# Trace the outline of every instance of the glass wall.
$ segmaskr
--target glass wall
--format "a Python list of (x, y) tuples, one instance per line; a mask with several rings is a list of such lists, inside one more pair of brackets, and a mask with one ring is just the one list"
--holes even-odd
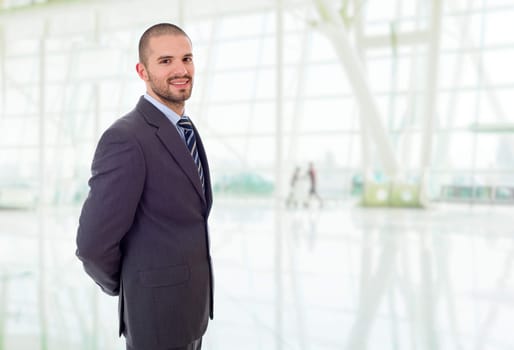
[[(193, 38), (198, 75), (194, 95), (187, 110), (201, 127), (211, 151), (217, 188), (226, 190), (239, 181), (255, 184), (248, 191), (269, 194), (274, 182), (276, 117), (283, 118), (285, 182), (295, 166), (305, 167), (311, 160), (319, 169), (322, 191), (336, 198), (346, 198), (363, 172), (363, 143), (373, 148), (371, 140), (362, 138), (362, 120), (354, 91), (331, 39), (318, 28), (323, 19), (314, 1), (286, 5), (283, 39), (284, 115), (276, 116), (276, 94), (275, 13), (273, 7), (212, 13), (195, 13), (195, 6), (184, 5), (184, 26)], [(132, 108), (144, 87), (135, 74), (136, 44), (140, 33), (150, 22), (173, 19), (145, 10), (146, 18), (135, 19), (129, 15), (135, 8), (118, 9), (116, 1), (99, 7), (79, 3), (26, 9), (27, 14), (3, 14), (1, 69), (2, 75), (0, 161), (3, 169), (0, 182), (3, 205), (33, 205), (41, 195), (50, 203), (80, 202), (87, 190), (85, 185), (93, 149), (101, 132), (118, 117)], [(514, 167), (512, 121), (510, 117), (513, 77), (505, 73), (514, 52), (514, 44), (509, 32), (514, 6), (507, 3), (453, 3), (443, 6), (433, 140), (430, 167), (430, 197), (437, 200), (449, 186), (511, 186)], [(424, 2), (371, 2), (359, 7), (346, 6), (347, 31), (362, 60), (369, 87), (402, 174), (418, 176), (422, 169), (420, 162), (426, 125), (428, 39), (423, 39), (430, 27), (430, 6)], [(420, 38), (412, 44), (402, 44), (401, 35), (418, 32)], [(381, 175), (380, 158), (371, 151), (371, 168)], [(176, 13), (180, 3), (165, 3), (169, 13)], [(374, 45), (373, 38), (387, 38), (387, 45)]]

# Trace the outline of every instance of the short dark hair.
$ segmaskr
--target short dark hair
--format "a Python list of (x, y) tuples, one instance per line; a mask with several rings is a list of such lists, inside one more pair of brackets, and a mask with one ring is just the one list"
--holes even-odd
[(191, 41), (188, 35), (181, 28), (174, 24), (168, 23), (160, 23), (152, 26), (145, 31), (142, 35), (140, 39), (138, 48), (139, 54), (139, 61), (145, 65), (148, 57), (148, 47), (150, 39), (153, 37), (164, 35), (182, 35), (186, 37)]

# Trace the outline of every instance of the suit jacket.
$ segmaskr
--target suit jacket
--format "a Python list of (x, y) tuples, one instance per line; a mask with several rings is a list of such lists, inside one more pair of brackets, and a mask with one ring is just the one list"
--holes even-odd
[(119, 295), (120, 335), (124, 333), (128, 345), (136, 349), (164, 349), (181, 346), (201, 337), (207, 328), (208, 319), (213, 317), (213, 286), (207, 222), (212, 202), (212, 193), (207, 158), (199, 135), (195, 129), (198, 150), (204, 170), (205, 192), (202, 186), (194, 161), (174, 125), (161, 112), (141, 96), (135, 109), (114, 123), (101, 137), (92, 164), (92, 176), (89, 181), (90, 191), (82, 209), (77, 236), (77, 254), (87, 272), (103, 291), (110, 295)]

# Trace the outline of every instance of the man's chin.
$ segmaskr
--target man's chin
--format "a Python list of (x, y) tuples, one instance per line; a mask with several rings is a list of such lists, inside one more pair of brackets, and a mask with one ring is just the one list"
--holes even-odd
[(184, 92), (183, 95), (182, 93), (178, 99), (179, 100), (183, 102), (184, 102), (190, 98), (191, 94), (190, 92)]
[(185, 89), (180, 89), (170, 94), (172, 99), (174, 99), (178, 101), (184, 101), (190, 98), (191, 94), (191, 90)]
[(160, 95), (161, 99), (169, 103), (174, 104), (182, 104), (187, 100), (189, 99), (190, 95), (185, 93), (181, 95), (175, 95), (169, 96), (171, 95), (164, 96)]

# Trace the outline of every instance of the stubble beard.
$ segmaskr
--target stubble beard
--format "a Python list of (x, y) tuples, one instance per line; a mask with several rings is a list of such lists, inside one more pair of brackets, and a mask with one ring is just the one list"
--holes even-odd
[(149, 84), (152, 91), (167, 105), (183, 107), (185, 105), (185, 101), (189, 99), (192, 93), (192, 85), (193, 79), (189, 76), (183, 77), (190, 80), (191, 84), (189, 88), (180, 90), (178, 94), (173, 92), (169, 90), (170, 80), (175, 79), (173, 78), (167, 79), (163, 84), (159, 84), (156, 79), (149, 75)]

